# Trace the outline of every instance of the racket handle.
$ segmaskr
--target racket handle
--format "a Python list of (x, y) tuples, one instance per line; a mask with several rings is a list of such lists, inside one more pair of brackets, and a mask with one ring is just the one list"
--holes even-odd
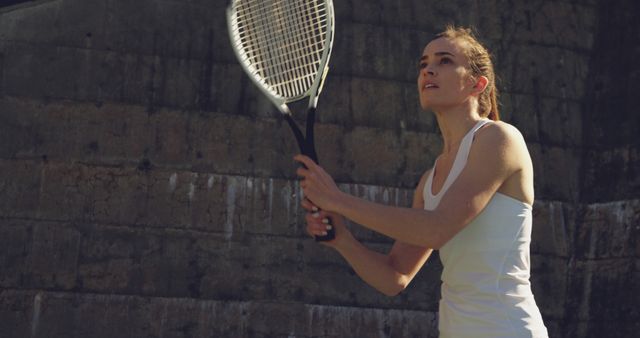
[[(307, 128), (306, 132), (307, 136), (306, 139), (295, 122), (289, 114), (285, 114), (285, 119), (289, 125), (295, 137), (300, 149), (301, 153), (310, 157), (314, 161), (318, 163), (317, 154), (315, 150), (314, 137), (314, 132), (313, 134), (315, 119), (315, 107), (310, 107), (307, 114)], [(315, 236), (315, 240), (318, 242), (334, 240), (335, 236), (335, 231), (331, 220), (328, 216), (329, 223), (328, 225), (332, 225), (332, 229), (327, 231), (327, 235), (321, 236)], [(302, 167), (307, 168), (303, 164)]]
[[(327, 225), (331, 225), (332, 227), (330, 230), (328, 230), (326, 235), (322, 236), (315, 236), (315, 241), (317, 242), (330, 241), (334, 239), (335, 237), (335, 229), (333, 226), (333, 223), (330, 217), (327, 217), (328, 223)], [(318, 212), (320, 211), (319, 209)]]

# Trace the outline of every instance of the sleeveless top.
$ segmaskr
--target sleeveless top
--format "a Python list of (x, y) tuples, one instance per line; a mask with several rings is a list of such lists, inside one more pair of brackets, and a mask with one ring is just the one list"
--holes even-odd
[[(440, 337), (471, 337), (475, 338), (488, 337), (494, 338), (499, 337), (549, 337), (530, 287), (530, 249), (532, 218), (532, 207), (528, 204), (503, 194), (496, 192), (484, 209), (462, 230), (451, 239), (438, 251), (444, 268), (442, 274), (441, 298), (439, 306), (439, 325)], [(446, 192), (461, 172), (466, 163), (475, 132), (490, 120), (482, 119), (465, 135), (460, 145), (453, 164), (441, 190), (436, 194), (432, 195), (432, 183), (435, 166), (427, 180), (424, 189), (424, 209), (429, 210), (435, 209)]]

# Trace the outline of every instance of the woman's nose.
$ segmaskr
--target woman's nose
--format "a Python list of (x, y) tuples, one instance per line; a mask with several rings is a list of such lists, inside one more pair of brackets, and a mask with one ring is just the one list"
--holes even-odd
[(434, 76), (436, 73), (434, 69), (429, 66), (428, 66), (423, 69), (423, 74), (424, 72), (426, 76), (427, 74), (431, 76)]
[(429, 64), (427, 70), (431, 75), (436, 75), (437, 73), (437, 68), (436, 70), (437, 64), (434, 63), (436, 62)]
[(428, 75), (432, 77), (436, 75), (437, 74), (435, 70), (436, 69), (431, 68), (430, 64), (429, 66), (426, 66), (420, 69), (419, 74), (419, 76), (426, 76)]
[(428, 65), (423, 68), (422, 68), (421, 72), (427, 75), (427, 74), (433, 76), (436, 74), (435, 70), (434, 70), (432, 65)]

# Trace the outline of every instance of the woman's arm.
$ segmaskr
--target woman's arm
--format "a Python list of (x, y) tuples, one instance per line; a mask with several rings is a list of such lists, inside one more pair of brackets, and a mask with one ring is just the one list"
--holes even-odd
[(358, 241), (354, 240), (352, 245), (336, 248), (339, 252), (353, 268), (360, 278), (373, 287), (388, 296), (395, 296), (407, 287), (411, 281), (430, 256), (432, 249), (424, 248), (397, 242), (393, 245), (392, 252), (388, 256), (374, 251), (367, 248)]
[[(394, 244), (388, 255), (381, 254), (367, 248), (358, 241), (347, 231), (343, 229), (342, 220), (333, 217), (336, 229), (336, 240), (322, 243), (333, 247), (345, 258), (360, 278), (379, 291), (389, 296), (393, 296), (404, 290), (430, 256), (432, 249), (421, 247), (400, 242)], [(324, 230), (325, 225), (320, 221), (327, 213), (322, 211), (317, 219), (311, 215), (306, 218), (309, 223), (308, 230), (313, 235), (317, 235)], [(423, 208), (422, 192), (426, 175), (424, 175), (414, 194), (412, 208)], [(311, 210), (311, 205), (304, 205), (306, 209)]]
[(460, 175), (445, 194), (438, 207), (432, 211), (417, 209), (390, 207), (370, 202), (341, 192), (335, 185), (329, 175), (307, 158), (303, 161), (310, 170), (300, 169), (299, 174), (305, 177), (303, 184), (305, 195), (316, 203), (319, 207), (339, 213), (359, 224), (403, 242), (424, 247), (438, 249), (478, 215), (507, 178), (522, 168), (522, 156), (528, 153), (519, 133), (515, 128), (503, 123), (492, 123), (477, 134), (466, 165)]

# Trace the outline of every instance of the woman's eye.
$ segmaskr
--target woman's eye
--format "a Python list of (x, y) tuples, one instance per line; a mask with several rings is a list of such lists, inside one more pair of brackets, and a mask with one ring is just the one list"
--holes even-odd
[(442, 64), (447, 64), (452, 63), (452, 60), (448, 58), (445, 57), (441, 59), (440, 62)]
[(418, 64), (417, 68), (420, 70), (421, 70), (427, 67), (427, 63), (423, 62), (422, 62)]

